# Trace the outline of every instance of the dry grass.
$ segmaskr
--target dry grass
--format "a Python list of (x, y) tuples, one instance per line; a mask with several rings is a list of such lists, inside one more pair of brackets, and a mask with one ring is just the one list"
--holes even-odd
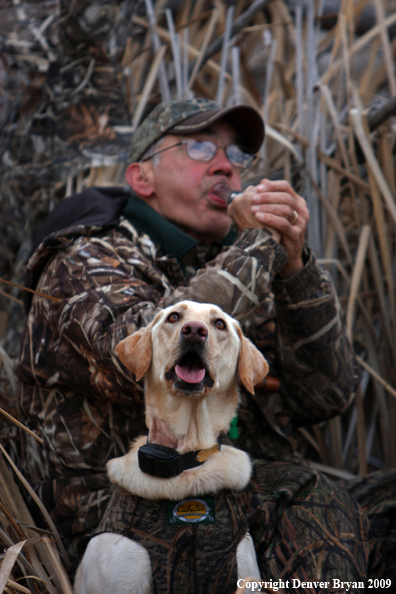
[[(89, 186), (122, 184), (126, 150), (130, 137), (149, 108), (163, 98), (201, 96), (219, 100), (225, 105), (241, 102), (254, 106), (264, 115), (267, 126), (267, 138), (249, 178), (282, 177), (288, 179), (307, 200), (311, 212), (307, 240), (335, 280), (349, 333), (363, 370), (358, 396), (347, 412), (328, 423), (301, 430), (300, 453), (334, 478), (353, 476), (396, 464), (396, 390), (396, 323), (395, 276), (396, 226), (395, 131), (396, 85), (394, 64), (396, 40), (392, 35), (396, 19), (395, 0), (342, 0), (337, 20), (319, 12), (323, 2), (300, 4), (278, 0), (238, 0), (231, 8), (222, 0), (185, 0), (176, 11), (166, 10), (166, 1), (145, 1), (144, 9), (128, 13), (128, 26), (120, 27), (122, 2), (114, 8), (109, 24), (120, 34), (111, 40), (111, 26), (103, 34), (90, 30), (96, 42), (67, 54), (56, 86), (44, 81), (57, 57), (57, 34), (61, 22), (58, 2), (45, 1), (0, 9), (0, 31), (7, 55), (0, 63), (0, 79), (8, 81), (3, 90), (0, 114), (4, 127), (0, 146), (4, 161), (0, 203), (16, 238), (13, 245), (3, 239), (0, 275), (6, 280), (20, 281), (24, 239), (43, 212), (62, 197)], [(49, 540), (36, 528), (20, 494), (21, 478), (12, 462), (17, 460), (17, 431), (7, 417), (0, 457), (0, 538), (5, 552), (0, 570), (0, 592), (71, 592), (69, 581), (55, 550), (56, 532), (48, 517)], [(4, 333), (23, 294), (2, 284), (0, 299), (0, 329), (4, 338), (0, 354), (1, 377), (0, 405), (10, 415), (18, 417), (13, 368), (16, 338)], [(38, 147), (33, 156), (26, 157), (26, 142)], [(38, 140), (39, 121), (48, 131)], [(56, 132), (50, 133), (47, 125), (52, 116)], [(75, 75), (66, 82), (63, 73)], [(83, 13), (76, 14), (81, 26)], [(19, 100), (13, 113), (10, 105)]]

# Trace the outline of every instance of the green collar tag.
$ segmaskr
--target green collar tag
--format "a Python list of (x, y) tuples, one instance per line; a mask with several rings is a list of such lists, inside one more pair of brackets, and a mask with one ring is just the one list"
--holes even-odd
[(238, 439), (239, 437), (239, 429), (237, 425), (238, 419), (238, 418), (236, 415), (231, 421), (228, 433), (230, 439)]

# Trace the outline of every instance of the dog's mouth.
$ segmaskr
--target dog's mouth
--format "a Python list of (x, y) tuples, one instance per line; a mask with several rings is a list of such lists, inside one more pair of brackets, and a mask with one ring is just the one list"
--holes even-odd
[(195, 392), (202, 392), (205, 386), (209, 388), (213, 386), (214, 381), (210, 376), (209, 371), (204, 361), (196, 351), (192, 350), (184, 354), (174, 367), (167, 371), (165, 375), (166, 379), (175, 381), (174, 387), (179, 390), (190, 393)]

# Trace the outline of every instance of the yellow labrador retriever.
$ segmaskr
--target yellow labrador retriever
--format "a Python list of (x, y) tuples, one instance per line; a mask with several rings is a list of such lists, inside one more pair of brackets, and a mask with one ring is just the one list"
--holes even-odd
[[(224, 489), (241, 490), (248, 484), (251, 473), (251, 462), (246, 453), (233, 447), (219, 444), (219, 436), (228, 430), (239, 403), (239, 381), (249, 392), (254, 393), (254, 387), (268, 373), (268, 366), (263, 356), (249, 340), (243, 336), (239, 323), (214, 305), (183, 301), (160, 312), (149, 325), (123, 340), (115, 350), (123, 365), (135, 374), (136, 380), (145, 379), (146, 422), (149, 435), (138, 438), (127, 455), (108, 461), (107, 468), (110, 481), (128, 492), (145, 499), (175, 501), (219, 492)], [(75, 588), (77, 594), (99, 594), (113, 592), (120, 594), (148, 594), (152, 592), (150, 557), (142, 545), (120, 535), (106, 532), (91, 539), (76, 575)], [(253, 576), (260, 580), (253, 544), (248, 532), (237, 547), (237, 577)]]

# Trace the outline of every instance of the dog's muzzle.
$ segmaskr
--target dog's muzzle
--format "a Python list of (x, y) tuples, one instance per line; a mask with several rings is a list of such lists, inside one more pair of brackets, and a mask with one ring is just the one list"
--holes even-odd
[(205, 386), (209, 388), (213, 386), (214, 381), (210, 376), (208, 367), (205, 358), (205, 345), (208, 334), (208, 329), (203, 323), (196, 321), (188, 321), (182, 327), (180, 333), (180, 351), (181, 355), (174, 367), (166, 372), (165, 377), (166, 379), (175, 381), (174, 385), (175, 389), (180, 390), (186, 393), (202, 392)]

